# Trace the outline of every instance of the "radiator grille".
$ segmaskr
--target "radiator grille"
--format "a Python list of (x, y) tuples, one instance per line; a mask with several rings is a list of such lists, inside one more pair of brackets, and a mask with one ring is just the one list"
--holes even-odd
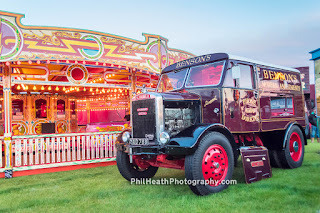
[(132, 104), (132, 123), (133, 137), (136, 138), (143, 138), (147, 137), (151, 140), (153, 136), (155, 140), (156, 132), (156, 123), (155, 104), (155, 100), (153, 99), (148, 99), (146, 100), (141, 100), (133, 101)]

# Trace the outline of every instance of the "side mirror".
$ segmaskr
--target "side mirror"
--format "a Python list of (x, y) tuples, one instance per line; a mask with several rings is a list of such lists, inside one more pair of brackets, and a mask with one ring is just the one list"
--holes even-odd
[(233, 79), (240, 79), (240, 67), (236, 65), (231, 68), (232, 76)]

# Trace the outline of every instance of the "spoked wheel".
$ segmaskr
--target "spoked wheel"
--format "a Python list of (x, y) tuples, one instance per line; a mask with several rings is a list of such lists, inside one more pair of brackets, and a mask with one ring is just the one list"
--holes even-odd
[(213, 132), (208, 134), (202, 138), (199, 145), (197, 149), (193, 155), (186, 156), (185, 163), (185, 172), (188, 182), (193, 183), (188, 186), (194, 193), (198, 195), (207, 195), (212, 193), (216, 193), (228, 187), (226, 181), (231, 179), (233, 173), (234, 165), (234, 157), (232, 148), (227, 138), (222, 134), (217, 132)]
[(141, 179), (144, 178), (152, 178), (156, 173), (158, 169), (158, 167), (154, 167), (143, 161), (142, 159), (138, 158), (134, 160), (134, 163), (130, 163), (128, 154), (121, 151), (117, 151), (116, 162), (117, 160), (117, 166), (119, 171), (123, 177), (129, 181), (133, 178)]
[(285, 145), (285, 149), (277, 152), (278, 159), (280, 163), (282, 168), (291, 168), (291, 169), (300, 167), (302, 164), (304, 156), (304, 149), (305, 141), (302, 132), (298, 126), (293, 126), (288, 133), (288, 137), (286, 138)]

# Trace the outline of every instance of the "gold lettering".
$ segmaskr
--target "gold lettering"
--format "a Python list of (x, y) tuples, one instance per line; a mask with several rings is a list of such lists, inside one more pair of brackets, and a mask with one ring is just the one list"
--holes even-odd
[(293, 76), (289, 74), (288, 75), (288, 81), (292, 81), (291, 82), (293, 81)]
[(274, 80), (275, 79), (275, 75), (273, 71), (269, 71), (269, 75), (271, 80)]
[(268, 72), (267, 70), (263, 70), (264, 75), (264, 79), (269, 79)]
[(205, 101), (204, 107), (205, 107), (210, 104), (217, 100), (216, 95), (214, 98), (209, 101)]

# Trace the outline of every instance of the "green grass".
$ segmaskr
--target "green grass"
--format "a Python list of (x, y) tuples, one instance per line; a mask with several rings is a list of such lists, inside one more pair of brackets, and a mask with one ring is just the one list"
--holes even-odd
[[(251, 184), (245, 184), (241, 162), (235, 170), (233, 178), (237, 180), (238, 184), (232, 186), (220, 193), (202, 197), (195, 196), (187, 185), (132, 185), (122, 178), (115, 166), (104, 167), (22, 177), (10, 179), (0, 179), (0, 212), (128, 212), (254, 212), (319, 212), (320, 208), (320, 143), (310, 144), (306, 147), (305, 158), (302, 167), (294, 170), (273, 169), (273, 177)], [(184, 171), (165, 169), (159, 169), (155, 179), (172, 177), (184, 179)]]

